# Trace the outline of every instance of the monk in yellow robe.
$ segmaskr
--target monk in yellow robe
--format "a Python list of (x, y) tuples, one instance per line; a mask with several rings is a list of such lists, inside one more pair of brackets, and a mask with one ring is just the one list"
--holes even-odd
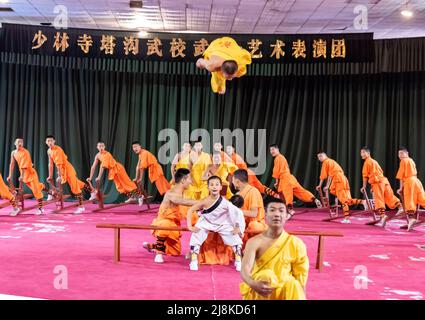
[(182, 147), (182, 151), (176, 154), (172, 162), (171, 167), (171, 174), (173, 178), (177, 170), (182, 168), (191, 170), (190, 155), (191, 149), (191, 144), (187, 142), (185, 142)]
[(349, 206), (362, 204), (366, 208), (366, 204), (364, 200), (352, 198), (349, 183), (347, 177), (346, 177), (342, 168), (336, 161), (328, 157), (324, 151), (320, 151), (317, 155), (318, 159), (322, 164), (321, 172), (320, 177), (320, 182), (316, 189), (320, 190), (325, 179), (327, 179), (327, 183), (324, 189), (325, 193), (328, 189), (331, 194), (337, 197), (342, 206), (344, 218), (340, 223), (350, 223), (349, 217), (350, 215)]
[[(167, 191), (159, 209), (158, 216), (153, 220), (152, 225), (163, 227), (173, 227), (177, 228), (181, 227), (181, 223), (182, 217), (180, 213), (180, 208), (183, 206), (191, 206), (195, 205), (197, 201), (183, 198), (183, 193), (192, 183), (189, 169), (181, 168), (174, 173), (175, 182), (169, 191)], [(163, 255), (181, 255), (181, 232), (176, 230), (154, 230), (152, 233), (157, 241), (153, 244), (146, 242), (143, 243), (143, 247), (150, 251), (156, 251), (154, 262), (159, 263), (164, 263)]]
[(293, 216), (295, 212), (293, 209), (293, 198), (294, 196), (304, 202), (309, 203), (314, 202), (318, 208), (321, 208), (322, 206), (321, 202), (310, 192), (302, 187), (295, 177), (291, 174), (288, 163), (285, 157), (280, 153), (279, 148), (277, 144), (272, 144), (270, 147), (270, 154), (274, 157), (273, 176), (276, 180), (275, 186), (278, 191), (278, 193), (283, 195), (285, 203), (287, 207), (289, 218)]
[[(143, 197), (138, 190), (136, 183), (129, 177), (123, 165), (115, 160), (110, 152), (106, 151), (106, 147), (104, 141), (99, 141), (97, 144), (97, 148), (99, 152), (96, 155), (90, 171), (90, 176), (87, 181), (91, 182), (93, 178), (96, 168), (100, 163), (100, 167), (98, 175), (95, 180), (97, 184), (99, 184), (103, 175), (105, 169), (108, 170), (108, 180), (113, 181), (115, 185), (117, 190), (120, 194), (124, 194), (130, 198), (125, 203), (130, 203), (134, 201), (138, 201), (139, 206), (143, 205)], [(91, 194), (90, 200), (96, 200), (97, 191), (95, 189)]]
[(222, 195), (229, 199), (230, 199), (233, 195), (230, 189), (231, 178), (232, 174), (239, 168), (231, 162), (223, 162), (222, 157), (220, 153), (215, 153), (213, 156), (212, 164), (209, 165), (205, 171), (202, 177), (203, 181), (207, 181), (209, 177), (213, 176), (213, 175), (217, 176), (221, 179), (222, 183)]
[(398, 171), (396, 177), (400, 182), (400, 186), (397, 192), (402, 195), (404, 207), (406, 213), (408, 218), (408, 230), (410, 231), (414, 225), (417, 221), (415, 216), (416, 214), (418, 204), (424, 208), (425, 208), (425, 192), (423, 186), (421, 182), (417, 177), (417, 171), (415, 162), (409, 157), (409, 153), (406, 147), (402, 147), (398, 152), (400, 163)]
[(29, 187), (32, 192), (38, 203), (38, 209), (35, 214), (39, 215), (44, 212), (43, 205), (43, 195), (42, 191), (45, 187), (43, 183), (40, 182), (37, 172), (33, 166), (31, 156), (28, 150), (23, 147), (24, 141), (22, 138), (17, 138), (15, 141), (15, 150), (13, 150), (11, 154), (11, 158), (9, 170), (9, 175), (7, 179), (9, 182), (13, 180), (13, 175), (15, 168), (15, 163), (17, 163), (20, 173), (20, 179)]
[(150, 152), (142, 148), (139, 141), (132, 142), (133, 151), (139, 156), (139, 160), (136, 169), (136, 177), (134, 180), (138, 184), (143, 184), (143, 176), (146, 169), (148, 170), (149, 180), (156, 185), (158, 191), (160, 195), (164, 195), (172, 187), (165, 177), (163, 170), (156, 157)]
[(12, 216), (16, 216), (20, 211), (19, 207), (17, 206), (15, 197), (4, 182), (1, 173), (0, 174), (0, 198), (3, 199), (9, 200), (10, 204), (13, 208), (12, 212), (9, 214)]
[(226, 90), (226, 80), (231, 80), (236, 77), (240, 77), (246, 74), (246, 65), (251, 64), (251, 56), (249, 52), (239, 46), (235, 40), (229, 37), (223, 37), (212, 41), (208, 48), (205, 51), (203, 57), (197, 60), (196, 65), (198, 68), (205, 69), (212, 73), (211, 84), (212, 89), (214, 93), (224, 94)]
[(306, 247), (302, 240), (289, 234), (283, 230), (284, 225), (287, 218), (287, 212), (285, 206), (280, 199), (273, 199), (267, 206), (266, 218), (265, 220), (268, 227), (265, 232), (248, 240), (244, 252), (242, 262), (241, 275), (244, 282), (240, 286), (241, 295), (244, 300), (306, 300), (306, 285), (308, 277), (309, 267), (309, 261), (306, 250)]
[(61, 180), (62, 184), (68, 183), (72, 193), (75, 195), (79, 202), (79, 206), (74, 213), (76, 214), (80, 214), (84, 212), (85, 208), (83, 204), (83, 197), (82, 193), (83, 189), (88, 188), (84, 182), (78, 179), (77, 174), (72, 164), (68, 161), (68, 157), (64, 152), (62, 148), (56, 145), (56, 141), (54, 136), (46, 136), (46, 144), (49, 148), (47, 153), (49, 161), (49, 175), (47, 180), (53, 181), (54, 166), (56, 166), (58, 174)]
[(386, 221), (389, 217), (385, 214), (386, 208), (386, 204), (391, 209), (398, 208), (398, 214), (403, 213), (403, 208), (399, 199), (395, 196), (388, 179), (384, 176), (383, 171), (378, 162), (370, 156), (370, 149), (366, 146), (361, 149), (360, 154), (364, 161), (363, 170), (362, 168), (363, 184), (361, 190), (362, 194), (366, 192), (367, 182), (371, 185), (375, 207), (374, 210), (380, 217), (380, 222), (382, 227), (385, 227)]
[(246, 170), (248, 174), (248, 183), (252, 186), (258, 189), (260, 193), (278, 198), (279, 198), (279, 195), (267, 186), (263, 185), (257, 177), (255, 173), (250, 169), (248, 167), (246, 163), (241, 156), (237, 154), (234, 147), (232, 146), (227, 146), (226, 149), (226, 153), (231, 159), (234, 164), (240, 169)]
[(201, 142), (196, 142), (193, 147), (193, 149), (190, 154), (192, 184), (189, 189), (188, 194), (190, 198), (195, 200), (199, 200), (208, 196), (209, 192), (208, 191), (207, 183), (202, 178), (205, 171), (211, 163), (211, 158), (209, 154), (203, 152), (203, 146)]
[(248, 179), (248, 172), (243, 169), (239, 169), (234, 172), (233, 178), (233, 184), (238, 191), (238, 195), (239, 195), (244, 199), (243, 205), (241, 208), (243, 212), (245, 219), (245, 223), (246, 227), (243, 239), (243, 244), (245, 245), (248, 239), (265, 231), (267, 227), (265, 223), (265, 213), (263, 200), (260, 192), (255, 188), (249, 184)]

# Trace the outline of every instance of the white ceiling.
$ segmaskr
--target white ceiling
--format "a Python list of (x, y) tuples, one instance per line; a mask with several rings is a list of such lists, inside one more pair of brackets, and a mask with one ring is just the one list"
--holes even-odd
[[(177, 32), (243, 33), (330, 33), (353, 32), (374, 32), (376, 38), (397, 38), (425, 36), (425, 0), (410, 0), (407, 5), (415, 15), (409, 19), (401, 16), (400, 12), (405, 6), (407, 0), (145, 0), (143, 9), (130, 9), (128, 0), (0, 0), (0, 7), (11, 7), (15, 12), (0, 12), (0, 23), (16, 23), (37, 25), (43, 22), (53, 22), (56, 14), (52, 11), (56, 5), (66, 5), (69, 17), (69, 27), (128, 30), (142, 29), (148, 31)], [(352, 24), (356, 15), (353, 11), (357, 5), (365, 5), (368, 9), (368, 30), (356, 30)]]

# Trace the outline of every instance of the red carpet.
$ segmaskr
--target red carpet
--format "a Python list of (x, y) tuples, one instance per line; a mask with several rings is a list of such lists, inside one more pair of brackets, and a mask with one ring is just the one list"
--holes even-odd
[[(127, 206), (113, 213), (87, 213), (77, 216), (70, 214), (50, 214), (38, 217), (30, 213), (12, 217), (7, 216), (8, 210), (2, 209), (0, 215), (0, 294), (49, 299), (240, 299), (238, 285), (241, 278), (232, 266), (201, 266), (199, 272), (191, 272), (184, 257), (166, 257), (166, 263), (159, 265), (153, 262), (153, 255), (141, 248), (142, 241), (152, 241), (149, 231), (133, 230), (122, 230), (121, 257), (122, 263), (113, 264), (113, 230), (95, 228), (96, 223), (105, 222), (128, 223), (151, 223), (154, 213), (137, 213), (139, 207)], [(287, 230), (340, 230), (346, 235), (342, 238), (327, 238), (325, 244), (325, 268), (321, 274), (314, 268), (316, 255), (317, 241), (316, 237), (304, 237), (310, 259), (310, 273), (307, 290), (308, 299), (423, 299), (425, 292), (425, 251), (417, 248), (416, 244), (425, 244), (425, 227), (420, 227), (411, 233), (398, 228), (402, 221), (393, 219), (385, 229), (362, 225), (369, 219), (365, 217), (354, 218), (351, 225), (321, 221), (327, 214), (323, 212), (309, 212), (295, 216), (287, 225)], [(59, 265), (66, 266), (68, 273), (68, 289), (55, 289), (54, 284), (55, 275), (54, 268)], [(185, 254), (188, 247), (189, 234), (185, 233), (182, 239)]]

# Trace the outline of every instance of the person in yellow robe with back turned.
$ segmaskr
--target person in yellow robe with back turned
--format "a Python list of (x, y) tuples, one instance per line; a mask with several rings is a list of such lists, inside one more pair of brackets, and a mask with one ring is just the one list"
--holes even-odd
[(287, 211), (285, 206), (280, 199), (274, 199), (269, 202), (267, 206), (266, 217), (266, 222), (268, 229), (263, 233), (252, 238), (247, 241), (242, 262), (241, 275), (244, 282), (240, 284), (240, 292), (244, 300), (306, 300), (305, 286), (308, 278), (309, 262), (305, 245), (302, 240), (285, 232), (283, 228), (287, 219)]
[(223, 37), (212, 41), (208, 48), (205, 51), (203, 57), (197, 60), (196, 65), (198, 68), (205, 69), (212, 73), (211, 84), (212, 89), (214, 93), (224, 94), (226, 90), (226, 80), (231, 80), (236, 77), (240, 77), (246, 74), (246, 65), (251, 63), (251, 56), (249, 52), (239, 46), (235, 40), (229, 37)]

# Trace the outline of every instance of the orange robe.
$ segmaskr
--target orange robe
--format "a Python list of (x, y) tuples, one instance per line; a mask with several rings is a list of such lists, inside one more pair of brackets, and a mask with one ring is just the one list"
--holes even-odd
[(399, 205), (400, 201), (395, 195), (387, 178), (383, 175), (383, 171), (377, 161), (371, 158), (367, 158), (364, 163), (362, 172), (363, 178), (366, 178), (371, 186), (372, 191), (375, 204), (375, 210), (381, 209), (385, 209), (385, 205), (388, 205), (389, 208), (393, 209)]
[(357, 199), (353, 199), (351, 196), (349, 183), (348, 180), (344, 174), (344, 172), (340, 165), (334, 160), (328, 157), (326, 160), (322, 162), (321, 174), (320, 175), (320, 180), (324, 180), (328, 178), (328, 177), (332, 179), (331, 184), (329, 189), (330, 193), (337, 197), (339, 201), (343, 204), (350, 206), (351, 205), (356, 205), (361, 203), (361, 200)]
[(61, 147), (57, 146), (50, 147), (50, 155), (54, 163), (58, 169), (62, 184), (68, 183), (73, 194), (77, 195), (81, 194), (84, 187), (85, 183), (79, 180), (77, 176), (76, 172), (74, 168), (68, 160), (68, 158)]
[[(179, 209), (179, 205), (172, 208), (166, 208), (161, 204), (159, 209), (158, 216), (152, 221), (152, 225), (164, 227), (181, 227), (181, 215)], [(180, 242), (181, 235), (181, 231), (159, 230), (153, 230), (152, 233), (155, 237), (160, 237), (165, 239), (165, 246), (166, 248), (165, 253), (168, 255), (180, 255), (181, 251), (181, 240)]]
[(117, 191), (122, 194), (129, 193), (137, 189), (135, 182), (131, 180), (122, 164), (116, 161), (110, 153), (106, 151), (102, 151), (99, 158), (102, 167), (108, 170), (108, 179), (114, 181)]
[(250, 211), (254, 208), (258, 208), (258, 213), (257, 217), (245, 217), (245, 222), (246, 228), (244, 234), (243, 240), (244, 246), (248, 239), (266, 230), (267, 227), (264, 220), (265, 218), (265, 211), (262, 197), (260, 192), (252, 186), (248, 185), (242, 190), (238, 194), (244, 198), (244, 204), (240, 210)]
[(279, 153), (279, 155), (275, 157), (274, 162), (273, 173), (272, 177), (279, 180), (278, 188), (278, 192), (283, 194), (285, 201), (286, 205), (293, 205), (293, 199), (294, 195), (299, 199), (304, 202), (312, 202), (315, 198), (313, 194), (301, 186), (295, 177), (291, 173), (287, 161), (283, 155)]
[(247, 171), (248, 173), (248, 183), (256, 188), (261, 192), (259, 193), (265, 194), (266, 187), (262, 184), (253, 171), (249, 169), (247, 165), (241, 156), (235, 153), (233, 153), (231, 159), (232, 157), (232, 161), (237, 165), (239, 169), (243, 169)]
[(164, 195), (171, 187), (169, 183), (166, 179), (163, 172), (162, 168), (158, 162), (156, 157), (150, 152), (144, 149), (143, 148), (139, 155), (139, 165), (140, 163), (139, 169), (148, 169), (149, 179), (151, 182), (155, 184), (160, 194)]
[(10, 200), (14, 199), (14, 197), (5, 183), (1, 174), (0, 172), (0, 198)]
[(403, 181), (403, 197), (404, 207), (405, 211), (410, 212), (415, 212), (418, 204), (425, 208), (425, 192), (423, 186), (421, 182), (417, 177), (417, 171), (415, 163), (411, 158), (401, 159), (398, 172), (396, 178), (399, 180)]
[(43, 197), (42, 191), (44, 188), (44, 184), (40, 183), (38, 175), (36, 170), (34, 169), (30, 154), (28, 150), (22, 147), (15, 151), (14, 156), (21, 174), (22, 180), (31, 190), (33, 194), (36, 199), (42, 199)]

